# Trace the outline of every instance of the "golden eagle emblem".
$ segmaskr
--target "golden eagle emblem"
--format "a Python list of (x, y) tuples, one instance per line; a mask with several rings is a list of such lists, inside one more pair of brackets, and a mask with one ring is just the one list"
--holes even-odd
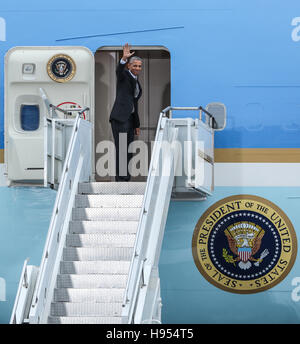
[(253, 223), (249, 222), (239, 222), (233, 224), (227, 228), (224, 232), (227, 238), (229, 247), (230, 249), (237, 257), (228, 256), (226, 249), (223, 249), (223, 256), (227, 262), (232, 262), (230, 263), (239, 262), (238, 267), (244, 270), (249, 269), (252, 265), (251, 261), (255, 261), (254, 265), (257, 266), (262, 262), (263, 258), (267, 256), (269, 253), (267, 249), (263, 251), (258, 259), (254, 258), (254, 256), (259, 250), (261, 246), (261, 242), (265, 232), (261, 227)]

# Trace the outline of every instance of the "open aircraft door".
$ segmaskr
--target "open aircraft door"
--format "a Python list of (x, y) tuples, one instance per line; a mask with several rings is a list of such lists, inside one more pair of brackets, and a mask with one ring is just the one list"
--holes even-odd
[[(5, 161), (7, 168), (7, 175), (9, 183), (14, 182), (21, 182), (42, 183), (44, 176), (44, 122), (45, 116), (51, 116), (47, 101), (60, 109), (89, 107), (89, 112), (82, 113), (83, 118), (94, 123), (94, 55), (87, 47), (45, 47), (15, 47), (8, 51), (5, 58)], [(64, 118), (75, 116), (74, 111), (67, 114), (60, 111), (52, 111), (53, 116)], [(94, 147), (94, 141), (91, 146)]]

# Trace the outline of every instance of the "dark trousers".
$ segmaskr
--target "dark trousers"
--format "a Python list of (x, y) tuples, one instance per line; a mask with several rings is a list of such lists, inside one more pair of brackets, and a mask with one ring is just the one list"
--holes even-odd
[(130, 181), (130, 176), (128, 168), (128, 164), (133, 154), (128, 152), (128, 147), (134, 139), (134, 135), (133, 118), (134, 117), (130, 116), (129, 120), (125, 122), (120, 122), (115, 120), (111, 120), (112, 131), (115, 143), (116, 153), (116, 174), (115, 181)]

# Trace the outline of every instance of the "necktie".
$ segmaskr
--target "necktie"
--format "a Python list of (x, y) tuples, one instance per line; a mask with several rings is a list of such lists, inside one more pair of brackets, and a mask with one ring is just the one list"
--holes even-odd
[(134, 97), (137, 98), (139, 94), (140, 89), (139, 91), (139, 86), (137, 80), (136, 81), (136, 85)]

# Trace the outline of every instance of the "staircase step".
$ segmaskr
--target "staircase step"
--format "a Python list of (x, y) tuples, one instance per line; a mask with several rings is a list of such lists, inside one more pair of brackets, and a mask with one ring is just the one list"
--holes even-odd
[(51, 316), (121, 316), (122, 308), (122, 302), (114, 303), (89, 303), (91, 302), (83, 303), (69, 303), (59, 302), (57, 303), (52, 303), (50, 313)]
[(122, 233), (131, 234), (136, 233), (138, 226), (138, 221), (71, 221), (69, 227), (69, 232), (75, 234), (87, 234), (108, 233)]
[(66, 246), (69, 247), (133, 247), (135, 242), (135, 234), (117, 234), (67, 234), (66, 239)]
[(59, 288), (54, 290), (54, 302), (96, 302), (94, 303), (101, 302), (122, 302), (125, 290), (120, 288), (108, 288), (86, 289), (63, 288)]
[(57, 277), (57, 288), (78, 288), (82, 289), (93, 288), (125, 288), (128, 276), (126, 275), (101, 274), (85, 274), (77, 275), (59, 274)]
[(71, 316), (73, 317), (68, 317), (60, 316), (62, 317), (56, 316), (49, 316), (48, 319), (48, 324), (122, 324), (122, 319), (120, 316), (112, 317), (101, 317), (97, 316), (97, 317), (93, 316), (81, 317)]
[(72, 220), (76, 220), (83, 221), (87, 220), (92, 221), (106, 220), (111, 221), (138, 221), (139, 219), (141, 208), (73, 208), (72, 213)]
[(144, 182), (94, 182), (90, 183), (80, 183), (78, 189), (78, 194), (120, 194), (118, 195), (125, 194), (135, 194), (143, 195), (145, 191), (146, 183)]
[(60, 264), (60, 273), (63, 274), (121, 274), (125, 275), (129, 273), (130, 261), (111, 261), (105, 260), (107, 261), (76, 261), (72, 262), (66, 261), (62, 261)]
[(72, 213), (72, 219), (69, 224), (69, 232), (66, 237), (66, 246), (63, 250), (63, 255), (60, 265), (60, 272), (57, 277), (48, 323), (53, 324), (122, 324), (122, 305), (132, 257), (134, 253), (135, 238), (141, 213), (146, 182), (98, 182), (96, 183), (80, 183), (78, 187), (78, 193), (75, 197), (75, 203)]
[(86, 208), (119, 208), (123, 207), (130, 208), (141, 207), (143, 200), (144, 195), (102, 195), (76, 195), (75, 200), (75, 207)]
[(107, 260), (124, 260), (128, 261), (131, 260), (133, 252), (133, 248), (125, 247), (113, 247), (115, 248), (110, 247), (90, 248), (82, 248), (66, 247), (63, 251), (63, 261), (84, 261)]

